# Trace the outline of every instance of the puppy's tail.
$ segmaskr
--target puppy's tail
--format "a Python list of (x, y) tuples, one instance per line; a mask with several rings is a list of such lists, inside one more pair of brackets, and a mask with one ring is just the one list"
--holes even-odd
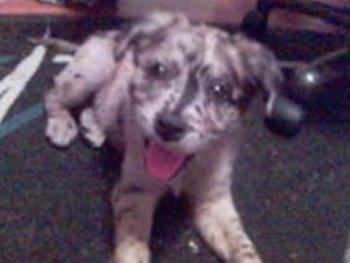
[(78, 50), (79, 46), (78, 44), (71, 42), (66, 40), (49, 37), (44, 37), (40, 38), (29, 38), (28, 41), (33, 44), (38, 45), (43, 45), (48, 47), (51, 48), (59, 50), (59, 51), (68, 53), (73, 54)]

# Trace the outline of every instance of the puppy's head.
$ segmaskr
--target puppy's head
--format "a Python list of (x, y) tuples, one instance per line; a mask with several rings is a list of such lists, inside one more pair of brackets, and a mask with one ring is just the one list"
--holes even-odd
[[(128, 50), (132, 50), (134, 69), (129, 84), (129, 90), (131, 102), (137, 120), (144, 134), (145, 142), (153, 156), (158, 156), (159, 151), (173, 160), (182, 159), (178, 156), (191, 156), (209, 147), (212, 143), (229, 134), (241, 126), (241, 119), (256, 91), (260, 88), (270, 95), (277, 93), (277, 89), (283, 79), (274, 57), (266, 48), (242, 35), (232, 36), (225, 32), (208, 26), (192, 24), (182, 16), (168, 14), (159, 17), (154, 16), (144, 24), (138, 25), (136, 29), (131, 30), (131, 35), (127, 39)], [(160, 18), (162, 23), (156, 20)]]
[(130, 85), (130, 94), (137, 118), (144, 132), (147, 139), (154, 141), (174, 151), (189, 154), (194, 154), (206, 147), (226, 133), (240, 126), (240, 121), (253, 96), (260, 87), (272, 94), (281, 81), (281, 75), (273, 55), (265, 48), (241, 35), (232, 36), (225, 32), (208, 26), (194, 25), (188, 22), (183, 16), (163, 14), (161, 23), (154, 18), (149, 20), (143, 31), (141, 26), (134, 30), (130, 46), (134, 51), (134, 60), (135, 68)]

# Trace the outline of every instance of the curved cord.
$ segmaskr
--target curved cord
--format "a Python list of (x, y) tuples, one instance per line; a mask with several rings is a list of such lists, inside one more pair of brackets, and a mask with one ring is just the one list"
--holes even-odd
[(334, 25), (343, 27), (345, 29), (350, 30), (350, 8), (334, 6), (316, 1), (310, 0), (294, 0), (290, 1), (282, 0), (259, 0), (257, 4), (257, 10), (268, 15), (274, 8), (285, 9), (294, 12), (298, 12), (303, 14), (312, 16), (317, 17), (329, 23)]

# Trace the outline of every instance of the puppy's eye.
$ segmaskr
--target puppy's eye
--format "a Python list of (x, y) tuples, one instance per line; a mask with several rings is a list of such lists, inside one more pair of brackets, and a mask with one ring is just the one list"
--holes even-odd
[(169, 71), (165, 65), (159, 62), (157, 62), (155, 63), (150, 65), (147, 70), (148, 73), (151, 77), (161, 79), (167, 78)]
[(217, 82), (218, 83), (213, 83), (210, 88), (210, 91), (212, 95), (216, 101), (221, 102), (232, 103), (231, 91), (231, 87), (227, 83), (223, 83)]

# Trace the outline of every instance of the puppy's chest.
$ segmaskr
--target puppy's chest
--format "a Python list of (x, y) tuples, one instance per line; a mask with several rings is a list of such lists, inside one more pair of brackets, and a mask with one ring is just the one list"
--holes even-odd
[(186, 167), (184, 167), (172, 178), (171, 179), (166, 181), (165, 183), (169, 188), (172, 193), (177, 197), (182, 193), (183, 188), (184, 184), (184, 179), (183, 181), (186, 171)]

